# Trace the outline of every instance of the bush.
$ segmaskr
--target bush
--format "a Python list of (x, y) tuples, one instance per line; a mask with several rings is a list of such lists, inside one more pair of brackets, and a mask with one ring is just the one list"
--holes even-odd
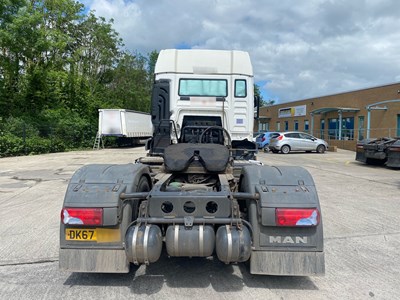
[(61, 152), (65, 151), (66, 147), (64, 143), (59, 140), (53, 139), (55, 140), (37, 137), (34, 137), (32, 138), (28, 138), (26, 141), (26, 146), (25, 150), (27, 154), (39, 154), (57, 152)]
[(93, 144), (94, 139), (96, 135), (96, 130), (92, 129), (97, 127), (90, 123), (87, 119), (83, 119), (78, 113), (70, 111), (66, 111), (65, 109), (58, 109), (56, 110), (47, 110), (43, 113), (43, 117), (51, 124), (53, 124), (52, 129), (52, 137), (57, 139), (62, 140), (65, 145), (68, 145), (68, 149), (91, 147)]
[(36, 126), (27, 122), (21, 118), (8, 117), (4, 122), (1, 127), (1, 131), (6, 134), (8, 133), (22, 138), (25, 134), (26, 137), (37, 136), (39, 135), (39, 131)]
[(7, 133), (3, 135), (0, 135), (0, 157), (13, 156), (23, 155), (24, 153), (24, 148), (23, 139), (15, 136), (8, 133)]
[(88, 148), (93, 146), (93, 142), (96, 134), (97, 126), (92, 125), (88, 120), (82, 118), (76, 113), (60, 109), (58, 110), (48, 110), (37, 116), (37, 119), (25, 119), (20, 117), (16, 118), (10, 117), (0, 123), (0, 157), (47, 153), (56, 152), (60, 152), (72, 149)]
[(56, 152), (61, 152), (65, 151), (67, 147), (61, 140), (57, 139), (50, 139), (38, 137), (27, 138), (24, 144), (24, 140), (21, 138), (13, 135), (7, 134), (0, 137), (0, 157), (27, 155), (40, 154)]

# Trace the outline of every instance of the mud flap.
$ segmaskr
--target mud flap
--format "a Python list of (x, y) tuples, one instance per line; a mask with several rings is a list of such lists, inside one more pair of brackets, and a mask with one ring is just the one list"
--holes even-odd
[(243, 166), (240, 182), (240, 191), (259, 194), (259, 200), (248, 200), (247, 205), (250, 222), (253, 228), (253, 248), (250, 260), (250, 273), (255, 274), (296, 276), (323, 275), (325, 268), (323, 246), (323, 235), (321, 213), (318, 226), (302, 226), (284, 227), (276, 225), (276, 209), (317, 209), (320, 214), (321, 210), (318, 197), (312, 177), (303, 167), (286, 167), (252, 166)]
[(325, 273), (324, 252), (290, 252), (256, 251), (252, 251), (250, 262), (250, 274), (271, 275), (300, 276), (308, 276), (321, 275)]
[(73, 272), (102, 273), (128, 273), (130, 268), (130, 264), (127, 259), (124, 248), (120, 250), (108, 249), (64, 249), (60, 248), (59, 259), (59, 269)]
[(400, 168), (400, 139), (393, 144), (392, 144), (388, 150), (388, 159), (386, 165), (387, 167), (394, 168)]
[[(103, 208), (102, 224), (98, 226), (66, 225), (61, 221), (60, 226), (60, 238), (59, 261), (60, 269), (75, 272), (125, 273), (129, 271), (129, 263), (126, 257), (123, 242), (127, 227), (132, 221), (132, 204), (121, 202), (120, 193), (127, 193), (136, 192), (142, 175), (150, 177), (150, 172), (148, 166), (140, 164), (112, 165), (100, 164), (102, 165), (88, 165), (77, 170), (71, 179), (64, 200), (63, 208)], [(96, 240), (67, 240), (67, 232), (72, 230), (96, 232)]]

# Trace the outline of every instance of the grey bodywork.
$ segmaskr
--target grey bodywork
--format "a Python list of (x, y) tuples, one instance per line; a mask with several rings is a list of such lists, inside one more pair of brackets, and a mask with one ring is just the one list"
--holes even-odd
[(372, 139), (368, 140), (368, 139), (358, 142), (356, 152), (356, 160), (364, 163), (371, 164), (384, 164), (388, 167), (393, 168), (400, 168), (400, 137), (395, 138), (387, 137), (380, 138)]
[[(223, 145), (182, 144), (174, 148), (175, 160), (163, 159), (168, 165), (148, 165), (143, 163), (120, 165), (90, 165), (77, 170), (68, 186), (63, 207), (100, 207), (104, 209), (103, 227), (119, 230), (120, 240), (110, 243), (71, 241), (65, 240), (65, 230), (77, 225), (65, 225), (61, 221), (60, 232), (60, 269), (78, 272), (129, 272), (129, 264), (154, 263), (158, 258), (164, 242), (169, 256), (205, 257), (215, 255), (225, 263), (250, 261), (250, 272), (254, 274), (293, 275), (319, 275), (324, 273), (324, 263), (322, 219), (316, 227), (277, 227), (275, 223), (275, 208), (316, 208), (321, 211), (314, 183), (310, 175), (305, 169), (297, 167), (274, 167), (255, 165), (248, 162), (238, 162), (231, 160)], [(143, 177), (147, 180), (150, 191), (137, 190)], [(218, 153), (223, 156), (224, 166), (213, 163)]]

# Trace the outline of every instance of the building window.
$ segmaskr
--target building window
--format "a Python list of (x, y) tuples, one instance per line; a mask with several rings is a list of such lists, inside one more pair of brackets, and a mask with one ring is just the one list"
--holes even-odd
[(307, 132), (309, 131), (309, 120), (305, 120), (304, 123), (304, 131)]
[(279, 133), (280, 129), (280, 122), (278, 122), (280, 121), (276, 122), (276, 131), (278, 131)]
[(342, 139), (347, 140), (354, 140), (354, 117), (347, 117), (342, 119), (342, 129), (341, 131)]
[(329, 139), (338, 139), (338, 122), (337, 118), (331, 118), (333, 119), (328, 119), (328, 133)]
[(284, 121), (285, 131), (288, 131), (289, 129), (288, 121)]
[[(339, 120), (336, 118), (328, 119), (328, 134), (330, 139), (354, 140), (354, 117), (348, 117), (342, 119), (342, 124), (339, 124)], [(340, 131), (339, 129), (339, 125), (341, 129)]]
[(397, 136), (400, 136), (400, 114), (398, 114), (397, 117)]
[(270, 130), (269, 129), (269, 123), (259, 123), (259, 125), (258, 130), (261, 132)]
[(294, 130), (297, 131), (299, 130), (299, 124), (298, 120), (294, 120)]

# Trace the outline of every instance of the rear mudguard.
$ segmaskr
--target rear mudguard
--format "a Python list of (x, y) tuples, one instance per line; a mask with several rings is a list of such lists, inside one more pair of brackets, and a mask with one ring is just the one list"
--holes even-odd
[(388, 158), (386, 164), (387, 167), (394, 168), (400, 168), (400, 139), (394, 143), (389, 147), (388, 152)]
[(253, 248), (250, 260), (250, 273), (255, 274), (282, 275), (320, 275), (324, 274), (325, 265), (324, 261), (322, 216), (318, 225), (310, 227), (277, 227), (275, 220), (275, 208), (317, 208), (321, 214), (321, 210), (317, 193), (312, 177), (306, 170), (300, 167), (275, 167), (250, 165), (242, 168), (239, 191), (259, 194), (259, 200), (247, 200), (248, 216), (253, 229)]
[(366, 163), (367, 161), (365, 154), (365, 153), (364, 149), (357, 149), (356, 152), (356, 156), (355, 160), (363, 163)]
[(111, 242), (93, 242), (67, 241), (65, 234), (66, 228), (72, 228), (71, 225), (64, 225), (62, 221), (60, 224), (60, 246), (59, 265), (61, 269), (76, 272), (101, 272), (120, 273), (129, 272), (129, 263), (127, 260), (123, 244), (125, 233), (128, 226), (132, 221), (132, 212), (133, 202), (128, 201), (123, 203), (120, 197), (121, 193), (129, 193), (136, 192), (139, 184), (140, 179), (144, 176), (148, 178), (149, 185), (151, 188), (150, 172), (148, 166), (140, 164), (113, 165), (109, 164), (86, 165), (76, 171), (72, 177), (66, 191), (63, 207), (88, 208), (103, 208), (103, 225), (100, 230), (109, 230), (115, 232), (117, 237)]

